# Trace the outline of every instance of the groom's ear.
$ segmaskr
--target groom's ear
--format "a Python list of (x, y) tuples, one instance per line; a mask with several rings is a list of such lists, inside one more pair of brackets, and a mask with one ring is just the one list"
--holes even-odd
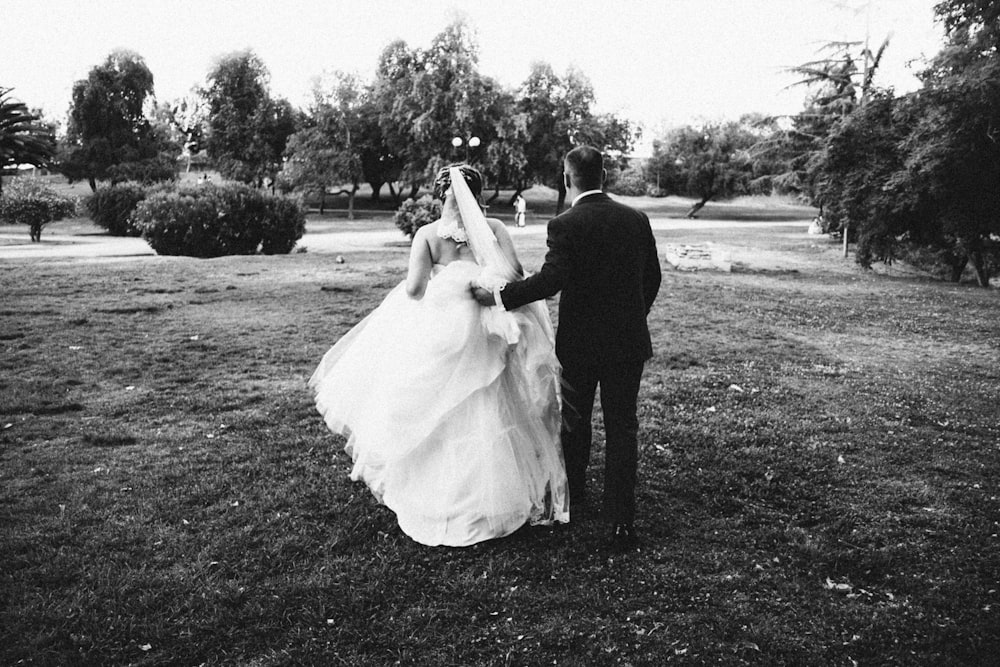
[(602, 175), (601, 184), (603, 188), (603, 186), (607, 179), (607, 171), (606, 169), (602, 169)]

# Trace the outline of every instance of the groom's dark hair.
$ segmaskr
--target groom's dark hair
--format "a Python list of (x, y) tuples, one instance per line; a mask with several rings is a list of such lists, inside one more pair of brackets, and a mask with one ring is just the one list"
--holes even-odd
[(603, 184), (603, 178), (604, 170), (602, 153), (591, 146), (580, 146), (573, 149), (566, 154), (565, 161), (571, 180), (582, 191), (601, 189)]

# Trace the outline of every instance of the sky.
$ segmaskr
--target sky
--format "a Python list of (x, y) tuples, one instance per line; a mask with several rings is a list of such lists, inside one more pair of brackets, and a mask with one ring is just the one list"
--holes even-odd
[(571, 65), (585, 73), (595, 87), (595, 111), (616, 113), (642, 126), (647, 141), (670, 126), (736, 118), (744, 113), (793, 114), (802, 108), (805, 91), (785, 69), (817, 58), (821, 45), (836, 40), (863, 41), (868, 34), (874, 47), (891, 37), (876, 83), (904, 92), (916, 89), (920, 63), (940, 50), (944, 31), (933, 21), (933, 0), (404, 0), (87, 0), (0, 0), (0, 33), (4, 49), (0, 61), (0, 86), (15, 88), (13, 96), (55, 120), (65, 121), (73, 82), (82, 79), (114, 49), (126, 48), (141, 54), (154, 76), (157, 99), (176, 100), (203, 83), (217, 57), (250, 47), (270, 70), (272, 93), (304, 108), (314, 79), (325, 72), (346, 71), (371, 80), (381, 49), (398, 38), (412, 47), (424, 47), (456, 17), (462, 16), (476, 30), (480, 47), (480, 71), (513, 88), (523, 81), (536, 61), (548, 62), (561, 74)]

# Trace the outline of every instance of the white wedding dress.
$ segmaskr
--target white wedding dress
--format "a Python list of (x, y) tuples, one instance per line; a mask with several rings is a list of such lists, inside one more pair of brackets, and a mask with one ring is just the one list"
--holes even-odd
[(347, 436), (346, 450), (354, 461), (351, 478), (365, 481), (377, 499), (395, 512), (400, 528), (415, 541), (428, 545), (464, 546), (510, 534), (524, 525), (569, 521), (567, 483), (560, 445), (559, 365), (554, 353), (553, 332), (544, 301), (510, 312), (479, 306), (469, 292), (469, 283), (481, 275), (483, 267), (467, 259), (444, 265), (435, 265), (422, 300), (410, 299), (403, 283), (393, 289), (382, 303), (329, 350), (311, 379), (317, 407), (331, 430)]

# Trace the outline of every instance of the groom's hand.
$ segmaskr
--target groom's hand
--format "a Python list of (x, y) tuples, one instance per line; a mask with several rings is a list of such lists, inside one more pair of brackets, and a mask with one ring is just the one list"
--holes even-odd
[(473, 298), (481, 305), (487, 307), (496, 305), (496, 301), (492, 292), (474, 284), (470, 284), (470, 288)]

